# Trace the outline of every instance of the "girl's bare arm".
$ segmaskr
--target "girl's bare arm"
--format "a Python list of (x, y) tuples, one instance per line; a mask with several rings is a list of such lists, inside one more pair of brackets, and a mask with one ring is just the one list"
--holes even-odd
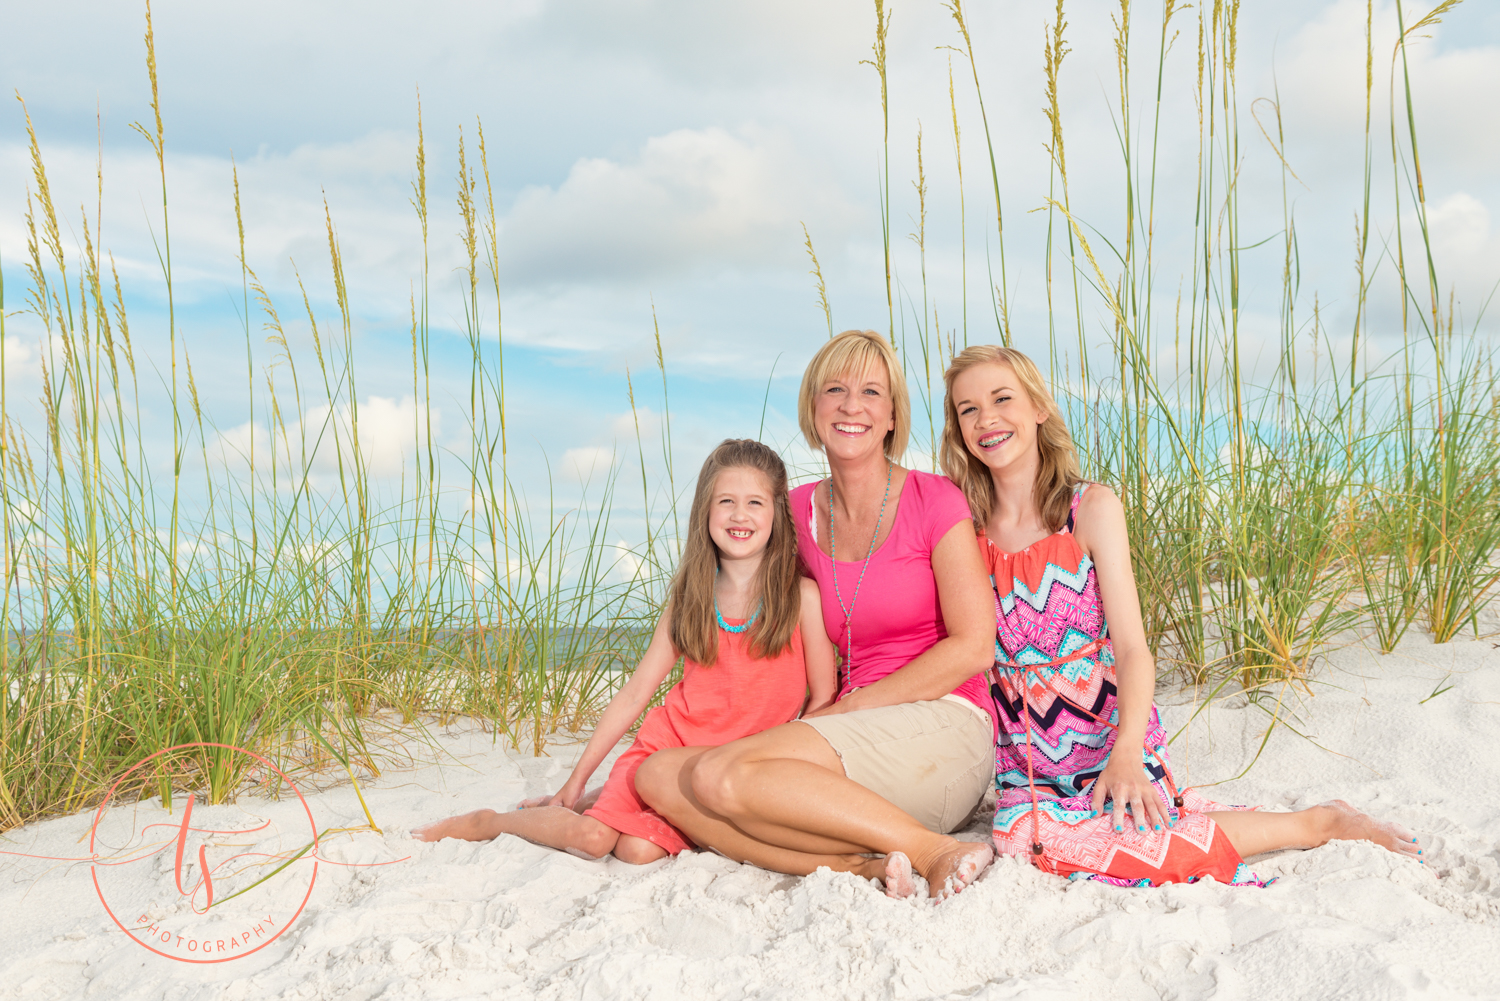
[(1116, 662), (1118, 725), (1115, 749), (1093, 790), (1092, 805), (1097, 812), (1107, 797), (1113, 797), (1115, 827), (1123, 827), (1125, 806), (1129, 805), (1136, 825), (1168, 826), (1169, 821), (1142, 764), (1141, 753), (1154, 697), (1155, 663), (1146, 640), (1138, 592), (1131, 561), (1123, 503), (1106, 487), (1096, 484), (1089, 486), (1079, 504), (1076, 535), (1080, 547), (1093, 561)]
[(811, 578), (800, 578), (801, 614), (800, 621), (809, 692), (809, 700), (806, 711), (810, 713), (832, 704), (837, 692), (836, 664), (834, 648), (826, 633), (818, 585)]
[(669, 639), (669, 608), (660, 617), (646, 651), (635, 670), (606, 707), (580, 759), (560, 791), (545, 804), (572, 808), (584, 793), (588, 779), (638, 718), (668, 675), (679, 656)]

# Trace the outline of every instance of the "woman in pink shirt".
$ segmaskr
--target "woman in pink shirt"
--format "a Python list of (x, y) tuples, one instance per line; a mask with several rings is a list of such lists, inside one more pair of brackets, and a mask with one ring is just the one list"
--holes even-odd
[(913, 893), (912, 870), (926, 878), (935, 899), (960, 891), (994, 858), (988, 844), (959, 842), (948, 835), (971, 814), (993, 778), (994, 711), (982, 673), (993, 664), (995, 602), (978, 551), (967, 501), (947, 478), (905, 469), (896, 463), (906, 448), (911, 408), (899, 362), (885, 339), (872, 331), (848, 331), (830, 340), (808, 364), (799, 396), (799, 422), (809, 444), (827, 455), (830, 478), (792, 490), (790, 498), (802, 568), (818, 582), (826, 629), (842, 656), (839, 701), (802, 719), (717, 748), (678, 748), (654, 754), (637, 772), (636, 788), (645, 801), (700, 845), (781, 873), (807, 874), (822, 866), (880, 879), (893, 897)]

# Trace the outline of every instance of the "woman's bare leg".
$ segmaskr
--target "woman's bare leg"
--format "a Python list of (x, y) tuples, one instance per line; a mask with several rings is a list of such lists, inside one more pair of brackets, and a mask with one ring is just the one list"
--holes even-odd
[(1219, 826), (1242, 857), (1288, 848), (1317, 848), (1332, 839), (1351, 840), (1368, 840), (1391, 851), (1422, 861), (1417, 840), (1410, 832), (1396, 824), (1378, 822), (1340, 799), (1305, 810), (1289, 813), (1254, 811), (1212, 812), (1208, 814)]
[(688, 748), (659, 752), (647, 760), (636, 775), (637, 792), (654, 808), (701, 845), (711, 846), (732, 858), (790, 874), (806, 874), (821, 866), (884, 878), (860, 853), (904, 854), (939, 895), (950, 883), (961, 890), (993, 857), (988, 844), (963, 843), (928, 830), (885, 799), (845, 777), (839, 757), (814, 728), (793, 722), (716, 749)]
[(595, 818), (581, 815), (561, 806), (544, 806), (504, 813), (483, 809), (420, 826), (412, 831), (413, 836), (422, 841), (435, 841), (450, 837), (470, 841), (488, 841), (505, 832), (533, 842), (561, 850), (574, 850), (595, 859), (611, 853), (621, 834)]
[[(753, 838), (724, 818), (714, 814), (697, 801), (692, 791), (692, 778), (698, 758), (710, 748), (688, 747), (659, 751), (645, 762), (636, 776), (637, 790), (656, 811), (667, 817), (698, 844), (715, 850), (736, 861), (751, 863), (767, 869), (793, 875), (807, 875), (822, 867), (878, 879), (884, 876), (883, 860), (866, 858), (856, 850), (845, 852), (806, 852), (789, 849)], [(641, 790), (649, 787), (653, 792), (649, 796)], [(678, 823), (678, 818), (687, 819), (687, 826)]]

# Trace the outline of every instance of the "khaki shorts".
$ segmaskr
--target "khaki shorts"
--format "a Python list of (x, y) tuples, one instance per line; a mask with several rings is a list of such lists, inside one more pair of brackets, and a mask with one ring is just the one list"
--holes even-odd
[(987, 717), (952, 700), (935, 700), (889, 706), (800, 720), (818, 731), (839, 755), (847, 777), (888, 800), (934, 832), (945, 834), (963, 825), (993, 781), (995, 762), (993, 728)]

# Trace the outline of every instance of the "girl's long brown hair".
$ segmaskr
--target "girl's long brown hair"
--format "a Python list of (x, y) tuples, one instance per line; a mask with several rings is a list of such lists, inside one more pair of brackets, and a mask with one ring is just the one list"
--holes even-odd
[(773, 516), (771, 533), (757, 575), (761, 613), (748, 633), (751, 656), (764, 659), (780, 655), (788, 646), (800, 616), (801, 607), (796, 556), (796, 537), (789, 509), (787, 468), (774, 450), (752, 439), (726, 439), (709, 455), (700, 471), (689, 515), (687, 537), (670, 592), (670, 637), (678, 652), (702, 666), (712, 666), (716, 661), (719, 642), (714, 603), (715, 576), (718, 569), (718, 552), (708, 528), (710, 502), (720, 473), (730, 468), (749, 468), (763, 473), (770, 488)]
[(1077, 453), (1059, 409), (1038, 367), (1027, 355), (1015, 349), (990, 345), (969, 346), (955, 357), (945, 373), (945, 419), (940, 461), (945, 474), (962, 490), (969, 504), (976, 529), (983, 529), (995, 509), (994, 485), (988, 467), (968, 450), (959, 427), (953, 396), (953, 383), (959, 374), (980, 364), (1004, 364), (1013, 369), (1021, 387), (1037, 407), (1045, 412), (1046, 420), (1038, 426), (1037, 445), (1040, 461), (1033, 495), (1045, 525), (1055, 533), (1066, 523), (1075, 486), (1083, 480)]

